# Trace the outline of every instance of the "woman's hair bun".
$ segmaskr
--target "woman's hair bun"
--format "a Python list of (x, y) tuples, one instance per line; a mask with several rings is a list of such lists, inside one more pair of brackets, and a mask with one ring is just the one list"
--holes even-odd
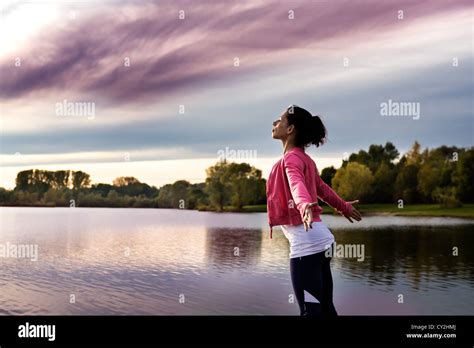
[(315, 145), (318, 147), (323, 144), (324, 144), (327, 139), (327, 131), (319, 115), (311, 115), (311, 113), (300, 107), (292, 104), (287, 110), (288, 120), (290, 125), (294, 125), (296, 130), (295, 141), (295, 145), (301, 147), (307, 147), (311, 145)]

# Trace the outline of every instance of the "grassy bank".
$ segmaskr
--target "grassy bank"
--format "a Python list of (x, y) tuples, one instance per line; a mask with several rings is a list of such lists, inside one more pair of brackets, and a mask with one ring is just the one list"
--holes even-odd
[[(355, 207), (365, 215), (384, 215), (407, 216), (426, 216), (449, 217), (453, 217), (474, 218), (474, 204), (465, 204), (461, 207), (457, 208), (444, 208), (437, 204), (427, 204), (405, 205), (403, 209), (399, 209), (396, 204), (359, 204)], [(249, 212), (266, 212), (266, 205), (255, 205), (251, 206), (244, 206), (242, 211)], [(323, 214), (332, 214), (333, 210), (331, 207), (323, 206)]]

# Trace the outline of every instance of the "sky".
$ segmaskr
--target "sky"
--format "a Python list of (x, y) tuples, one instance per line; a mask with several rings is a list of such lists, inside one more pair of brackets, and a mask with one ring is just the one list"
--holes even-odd
[[(473, 146), (473, 1), (408, 1), (342, 0), (328, 1), (108, 1), (99, 3), (83, 1), (2, 1), (0, 13), (0, 186), (13, 189), (18, 171), (32, 168), (84, 170), (91, 175), (92, 182), (110, 183), (117, 176), (134, 176), (143, 182), (159, 186), (182, 179), (197, 182), (205, 181), (205, 169), (218, 161), (224, 151), (230, 160), (248, 162), (262, 170), (263, 177), (267, 178), (271, 167), (282, 155), (282, 143), (271, 138), (271, 125), (289, 105), (296, 104), (321, 117), (328, 130), (329, 140), (323, 147), (307, 149), (320, 169), (332, 165), (339, 167), (343, 158), (353, 152), (390, 141), (404, 154), (417, 139), (423, 148), (450, 145), (464, 147)], [(383, 115), (381, 105), (399, 105), (414, 106), (405, 115)]]

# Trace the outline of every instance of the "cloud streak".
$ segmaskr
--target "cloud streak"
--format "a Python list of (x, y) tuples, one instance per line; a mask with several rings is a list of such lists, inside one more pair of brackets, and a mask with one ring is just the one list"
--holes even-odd
[[(63, 26), (60, 30), (43, 32), (25, 48), (15, 54), (23, 60), (21, 68), (13, 67), (13, 56), (4, 57), (0, 64), (0, 98), (4, 100), (38, 96), (63, 90), (73, 93), (97, 96), (113, 104), (157, 100), (171, 94), (181, 92), (217, 81), (230, 80), (237, 73), (232, 60), (237, 56), (241, 61), (239, 73), (257, 73), (259, 68), (264, 68), (302, 54), (305, 50), (318, 47), (330, 47), (332, 40), (344, 40), (349, 46), (352, 41), (370, 38), (375, 33), (402, 25), (397, 18), (397, 10), (404, 10), (405, 25), (419, 18), (445, 11), (473, 8), (470, 1), (431, 1), (419, 5), (411, 1), (381, 2), (366, 1), (302, 2), (287, 4), (275, 1), (266, 1), (255, 4), (236, 2), (208, 2), (203, 5), (180, 1), (172, 2), (150, 3), (143, 8), (132, 3), (111, 13), (103, 9)], [(288, 20), (288, 10), (294, 10), (295, 20)], [(178, 19), (179, 9), (185, 10), (185, 19)], [(126, 57), (130, 58), (131, 66), (127, 67), (123, 64)]]

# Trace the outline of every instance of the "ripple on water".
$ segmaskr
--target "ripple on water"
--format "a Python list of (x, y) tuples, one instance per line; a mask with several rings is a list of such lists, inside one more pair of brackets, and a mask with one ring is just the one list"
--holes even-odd
[[(288, 241), (277, 231), (271, 241), (268, 237), (265, 214), (207, 214), (153, 210), (116, 210), (112, 209), (44, 210), (9, 210), (6, 214), (20, 215), (2, 218), (0, 239), (39, 243), (39, 259), (36, 263), (8, 259), (2, 260), (2, 271), (0, 275), (0, 314), (229, 314), (297, 314), (297, 307), (288, 305), (288, 297), (292, 290), (289, 272)], [(473, 314), (474, 302), (471, 295), (474, 289), (473, 271), (474, 255), (463, 252), (456, 258), (449, 255), (452, 245), (473, 245), (472, 225), (455, 219), (411, 218), (396, 217), (388, 219), (384, 217), (367, 217), (362, 224), (352, 225), (337, 217), (323, 216), (324, 220), (332, 230), (338, 243), (355, 243), (365, 245), (365, 259), (361, 262), (345, 258), (332, 260), (332, 268), (335, 285), (335, 298), (339, 299), (338, 309), (341, 313), (388, 314), (402, 311), (393, 300), (394, 294), (405, 293), (417, 301), (413, 310), (420, 313)], [(344, 298), (357, 295), (357, 307)], [(76, 294), (76, 304), (69, 304), (69, 294)], [(185, 304), (179, 302), (180, 294), (185, 296)]]

